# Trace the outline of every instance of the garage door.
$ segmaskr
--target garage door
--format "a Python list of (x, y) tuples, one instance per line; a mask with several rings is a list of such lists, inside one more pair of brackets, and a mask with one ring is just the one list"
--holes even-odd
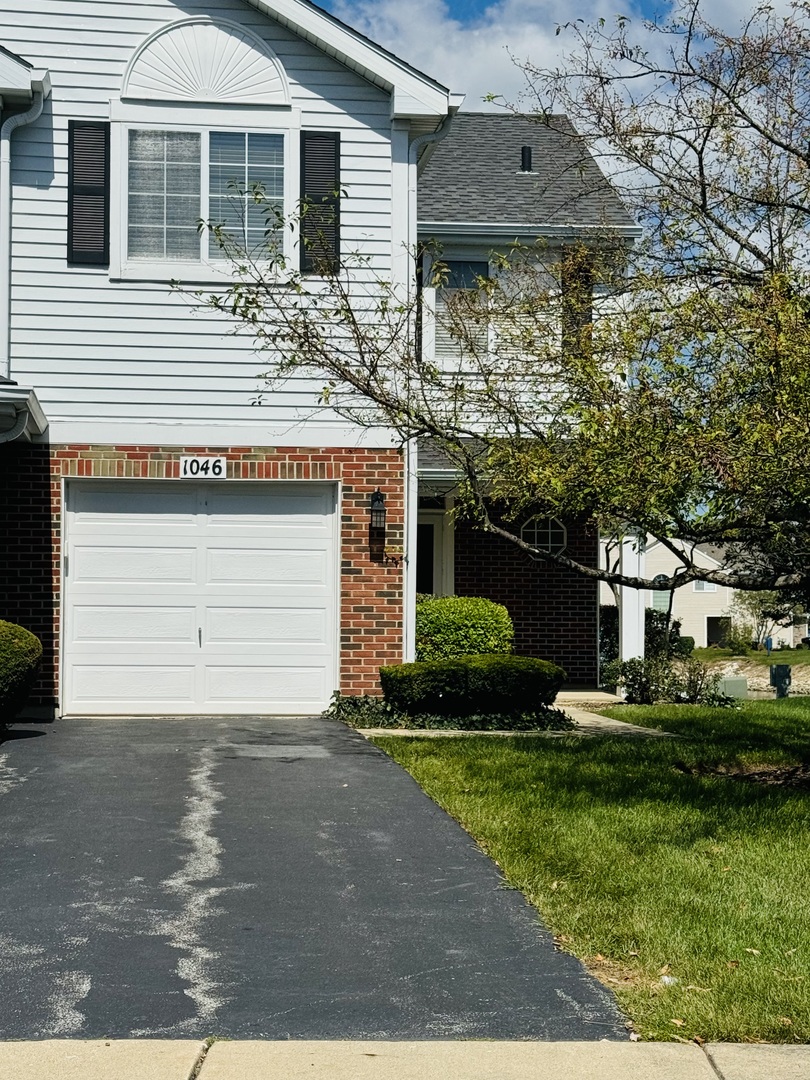
[(66, 620), (64, 638), (63, 711), (72, 715), (113, 714), (291, 714), (319, 712), (325, 707), (336, 684), (336, 489), (330, 484), (147, 482), (71, 482), (67, 492)]

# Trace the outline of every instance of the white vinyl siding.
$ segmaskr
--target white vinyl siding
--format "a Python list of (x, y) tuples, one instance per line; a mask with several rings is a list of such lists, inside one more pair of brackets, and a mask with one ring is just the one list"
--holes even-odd
[[(335, 444), (353, 445), (358, 439), (335, 415), (316, 406), (322, 383), (292, 378), (254, 405), (268, 359), (256, 354), (250, 334), (233, 336), (234, 323), (223, 316), (196, 312), (189, 297), (171, 289), (172, 277), (185, 278), (170, 266), (162, 280), (112, 280), (104, 269), (66, 266), (67, 170), (67, 120), (107, 118), (119, 95), (126, 64), (144, 38), (169, 22), (194, 14), (238, 22), (267, 40), (286, 70), (292, 97), (292, 111), (253, 109), (250, 122), (261, 129), (276, 128), (282, 111), (292, 133), (287, 157), (297, 174), (298, 129), (341, 132), (341, 183), (347, 194), (341, 205), (342, 248), (369, 258), (368, 273), (390, 277), (392, 252), (404, 246), (407, 238), (392, 239), (390, 96), (306, 41), (239, 0), (177, 5), (161, 0), (132, 4), (95, 0), (38, 0), (37, 4), (6, 4), (3, 44), (38, 67), (50, 69), (54, 90), (44, 117), (14, 134), (12, 154), (13, 214), (12, 376), (20, 383), (33, 386), (61, 441), (69, 441), (72, 425), (174, 425), (182, 442), (181, 426), (195, 426), (195, 430), (229, 429), (236, 445), (261, 444), (298, 423), (333, 427)], [(142, 115), (127, 124), (147, 131), (172, 126), (157, 121), (154, 109), (143, 102)], [(112, 202), (126, 206), (126, 175), (113, 179)]]

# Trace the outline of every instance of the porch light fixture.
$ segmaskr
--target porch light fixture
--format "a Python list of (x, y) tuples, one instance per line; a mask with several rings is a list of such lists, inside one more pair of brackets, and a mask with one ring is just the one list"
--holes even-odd
[(369, 506), (369, 549), (371, 560), (375, 562), (385, 562), (386, 515), (385, 497), (379, 488), (371, 494)]

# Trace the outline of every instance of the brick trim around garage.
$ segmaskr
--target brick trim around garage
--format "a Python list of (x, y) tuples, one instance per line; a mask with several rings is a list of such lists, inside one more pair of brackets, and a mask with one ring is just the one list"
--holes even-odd
[(341, 605), (340, 688), (343, 693), (378, 693), (378, 667), (401, 662), (403, 643), (403, 572), (401, 560), (379, 564), (371, 559), (368, 546), (368, 504), (371, 491), (379, 487), (385, 492), (388, 515), (387, 543), (393, 551), (402, 551), (404, 532), (405, 469), (401, 453), (384, 449), (223, 447), (208, 446), (166, 447), (139, 445), (68, 445), (60, 446), (11, 446), (4, 449), (4, 473), (0, 487), (7, 524), (3, 541), (3, 617), (24, 625), (42, 638), (45, 654), (41, 676), (30, 704), (57, 709), (59, 678), (58, 664), (61, 609), (61, 556), (63, 479), (74, 477), (89, 478), (178, 479), (182, 455), (215, 455), (227, 458), (228, 479), (251, 481), (329, 481), (341, 483)]

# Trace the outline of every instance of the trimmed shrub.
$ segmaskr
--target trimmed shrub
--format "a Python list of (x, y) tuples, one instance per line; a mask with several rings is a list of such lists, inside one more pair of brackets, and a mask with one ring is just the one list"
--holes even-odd
[(695, 640), (693, 636), (685, 635), (681, 635), (678, 639), (673, 648), (674, 656), (686, 658), (690, 657), (694, 650), (695, 646)]
[(445, 597), (427, 597), (418, 601), (416, 608), (416, 654), (418, 662), (442, 660), (468, 655), (507, 654), (511, 652), (514, 633), (512, 621), (505, 606), (483, 598), (449, 596)]
[(0, 725), (12, 722), (25, 703), (34, 681), (42, 656), (42, 645), (36, 636), (18, 625), (0, 620)]
[(384, 698), (394, 710), (411, 715), (436, 715), (452, 717), (492, 714), (510, 715), (527, 714), (552, 704), (566, 676), (564, 670), (549, 662), (533, 658), (497, 655), (473, 655), (453, 659), (413, 663), (381, 668), (380, 675)]

